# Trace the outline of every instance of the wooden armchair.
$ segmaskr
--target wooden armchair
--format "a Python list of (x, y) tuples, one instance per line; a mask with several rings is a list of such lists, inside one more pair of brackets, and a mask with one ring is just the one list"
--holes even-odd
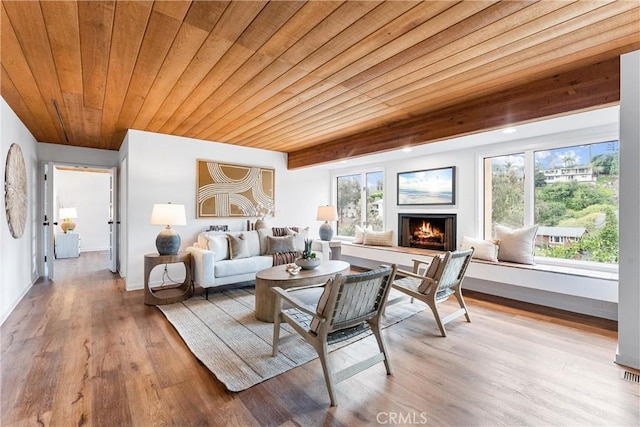
[[(413, 272), (397, 270), (397, 278), (393, 283), (392, 287), (414, 298), (426, 303), (431, 309), (443, 337), (447, 337), (444, 325), (463, 314), (468, 322), (471, 322), (465, 302), (462, 295), (461, 284), (468, 265), (471, 259), (474, 249), (469, 250), (448, 252), (442, 257), (436, 255), (431, 263), (425, 261), (414, 259)], [(455, 295), (460, 305), (460, 309), (444, 317), (440, 316), (437, 305), (447, 300), (451, 295)], [(399, 297), (388, 302), (392, 304), (399, 301)]]
[[(293, 288), (285, 290), (278, 287), (272, 289), (277, 294), (274, 315), (273, 356), (277, 355), (279, 344), (291, 338), (297, 338), (296, 333), (280, 339), (280, 321), (285, 321), (316, 350), (321, 362), (332, 407), (338, 405), (334, 391), (334, 385), (380, 362), (384, 362), (388, 376), (392, 373), (389, 358), (381, 332), (380, 319), (396, 270), (396, 266), (388, 267), (357, 274), (345, 275), (338, 274), (324, 285), (324, 291), (316, 293), (317, 304), (309, 303), (308, 288)], [(336, 372), (332, 370), (328, 360), (327, 346), (350, 338), (370, 330), (372, 331), (377, 341), (379, 352), (372, 356), (353, 365)], [(283, 301), (287, 302), (290, 307), (282, 309)], [(306, 292), (307, 296), (296, 296)]]

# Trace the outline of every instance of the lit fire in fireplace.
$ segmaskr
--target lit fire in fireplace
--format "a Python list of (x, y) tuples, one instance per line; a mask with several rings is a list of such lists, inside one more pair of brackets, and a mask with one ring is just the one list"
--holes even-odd
[(434, 243), (434, 242), (441, 243), (444, 241), (444, 235), (440, 229), (436, 227), (432, 227), (431, 223), (427, 221), (423, 221), (421, 226), (416, 227), (413, 233), (413, 238), (414, 242), (419, 244)]

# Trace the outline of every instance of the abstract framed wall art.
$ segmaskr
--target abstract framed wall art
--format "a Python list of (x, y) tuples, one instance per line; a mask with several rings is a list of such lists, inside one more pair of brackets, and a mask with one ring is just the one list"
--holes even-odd
[(267, 215), (272, 216), (275, 210), (275, 169), (257, 166), (237, 165), (198, 159), (197, 164), (197, 218), (228, 217), (263, 217)]
[(397, 173), (397, 205), (451, 205), (455, 204), (455, 166), (441, 168)]

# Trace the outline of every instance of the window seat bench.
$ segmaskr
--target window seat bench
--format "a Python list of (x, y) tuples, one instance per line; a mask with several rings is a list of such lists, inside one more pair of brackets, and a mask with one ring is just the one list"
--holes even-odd
[[(583, 269), (566, 266), (543, 264), (528, 265), (505, 262), (493, 262), (473, 259), (469, 266), (462, 287), (469, 289), (505, 297), (608, 318), (612, 317), (618, 301), (618, 273)], [(406, 269), (412, 268), (414, 258), (429, 259), (442, 252), (437, 251), (396, 246), (368, 246), (342, 241), (342, 256), (344, 260), (363, 267), (372, 268), (382, 263), (395, 263)], [(578, 297), (585, 300), (578, 303), (589, 305), (588, 310), (574, 309), (575, 300), (554, 306), (553, 301), (566, 300), (565, 296)], [(605, 309), (605, 315), (598, 312)]]

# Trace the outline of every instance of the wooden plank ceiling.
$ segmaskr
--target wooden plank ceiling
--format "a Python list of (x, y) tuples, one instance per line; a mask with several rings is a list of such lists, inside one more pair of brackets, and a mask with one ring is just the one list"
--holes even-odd
[(553, 115), (615, 103), (619, 100), (619, 55), (640, 48), (640, 3), (636, 0), (610, 1), (386, 1), (313, 1), (307, 2), (197, 1), (1, 1), (1, 95), (40, 142), (118, 150), (127, 129), (137, 129), (279, 151), (289, 153), (289, 167), (294, 168), (411, 145)]

